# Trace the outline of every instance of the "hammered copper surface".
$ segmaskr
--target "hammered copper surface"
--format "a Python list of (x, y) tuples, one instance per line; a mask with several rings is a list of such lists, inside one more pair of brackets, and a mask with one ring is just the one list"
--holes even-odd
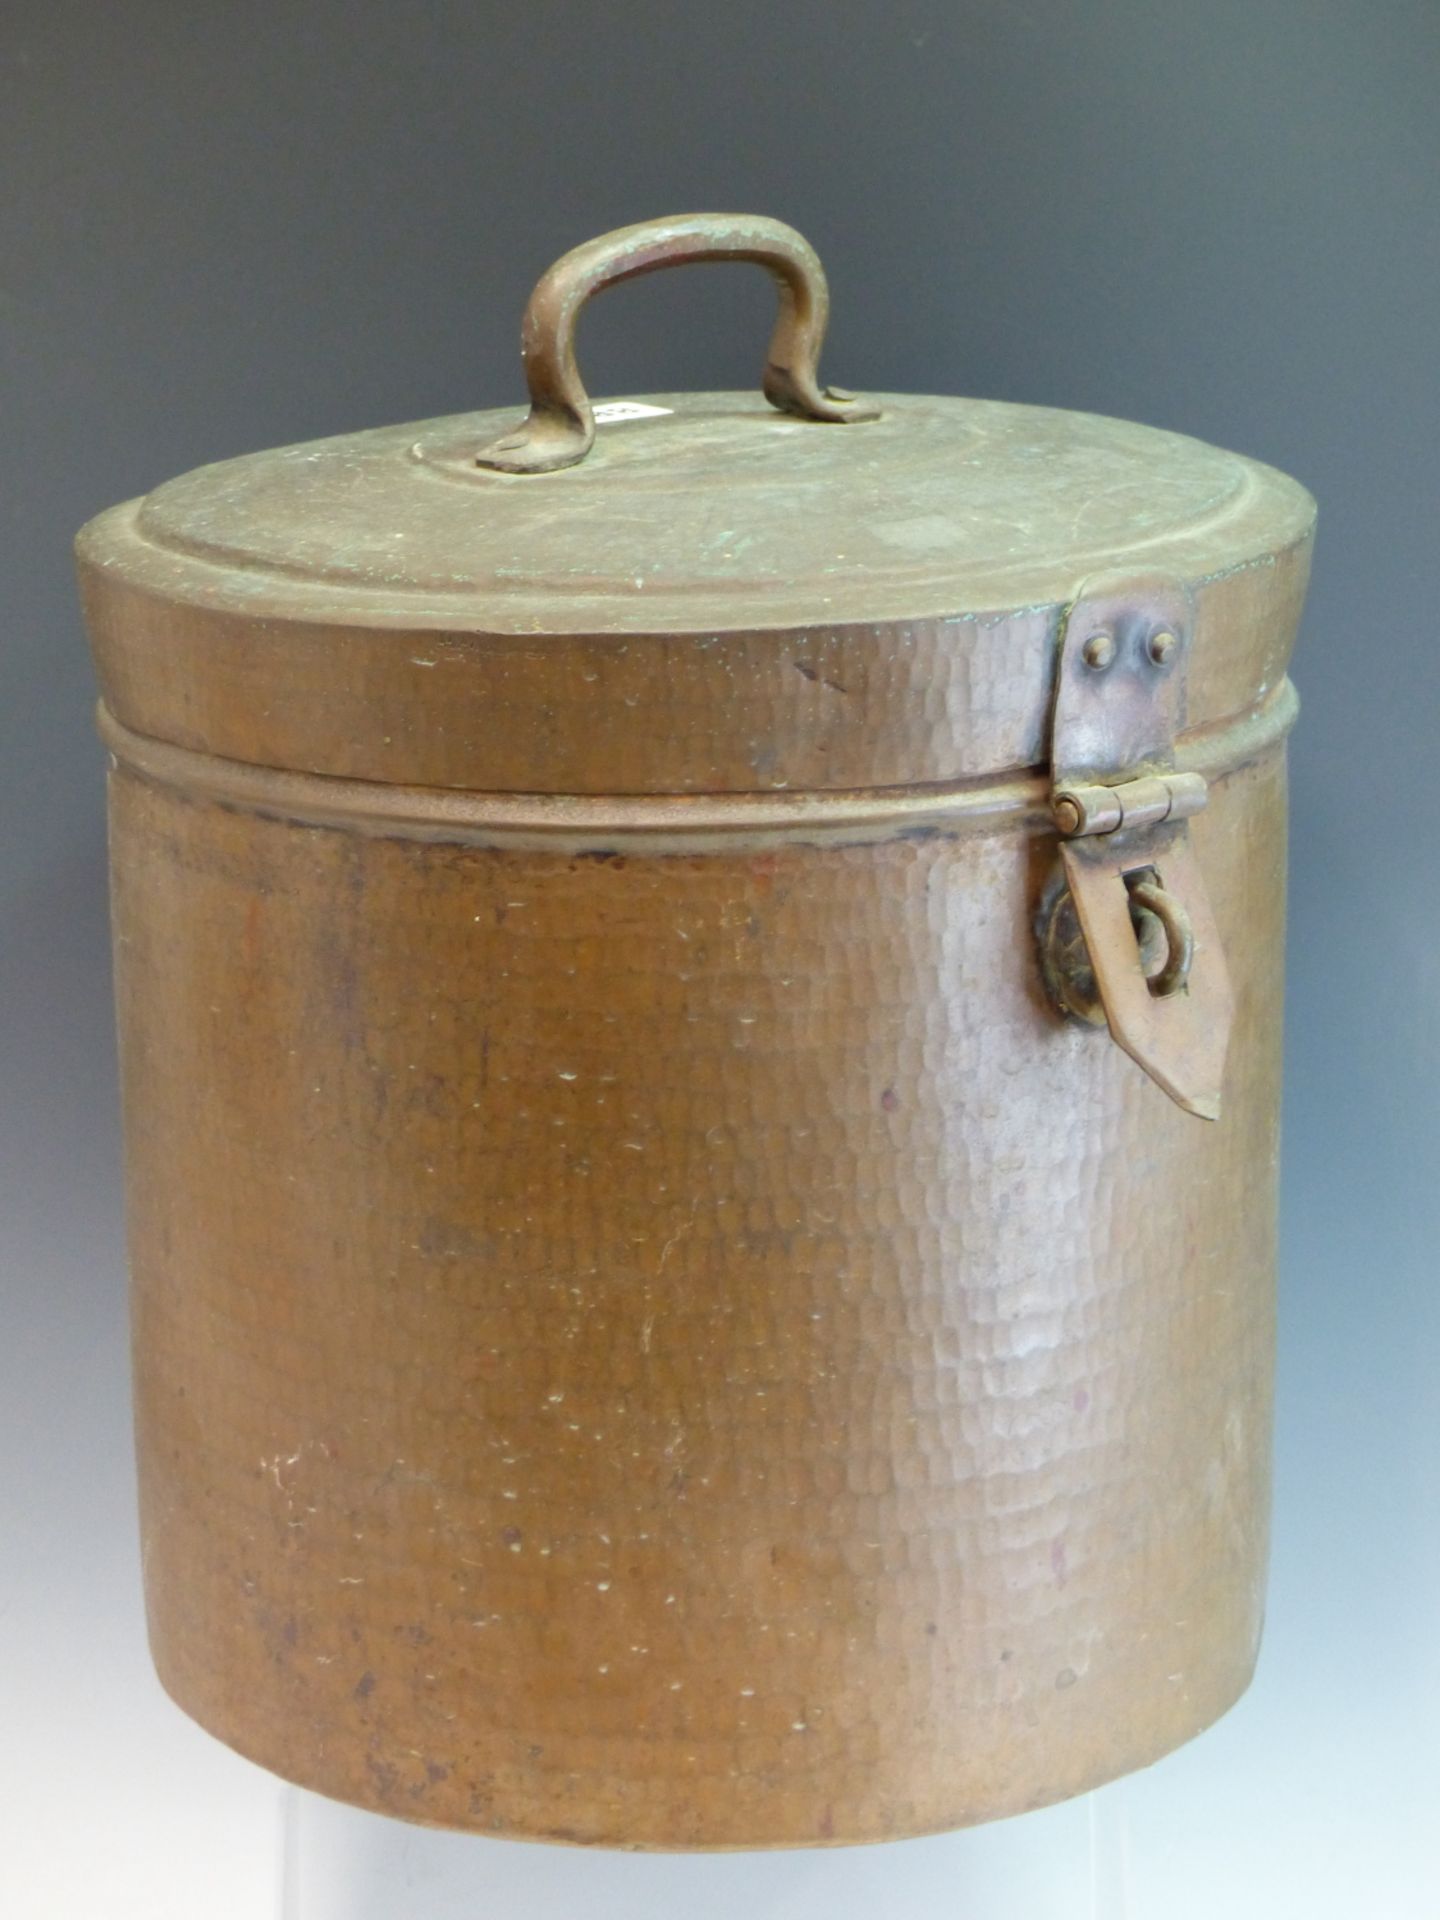
[(145, 1561), (155, 1655), (167, 1687), (212, 1731), (289, 1778), (388, 1812), (495, 1832), (631, 1846), (749, 1846), (892, 1838), (1040, 1805), (1153, 1758), (1211, 1721), (1246, 1684), (1259, 1630), (1265, 1553), (1283, 858), (1281, 755), (1218, 783), (1194, 834), (1231, 959), (1238, 1008), (1224, 1121), (1207, 1128), (1180, 1112), (1105, 1038), (1050, 1011), (1032, 957), (1030, 922), (1055, 842), (1008, 832), (747, 853), (605, 858), (426, 844), (259, 819), (123, 773), (114, 776), (115, 911), (130, 1183)]
[[(1305, 588), (1314, 505), (1300, 486), (1258, 463), (1155, 428), (1038, 408), (885, 393), (864, 424), (780, 415), (755, 394), (652, 395), (557, 472), (498, 473), (475, 463), (516, 409), (384, 429), (220, 463), (101, 516), (80, 535), (80, 570), (111, 752), (114, 897), (147, 1610), (161, 1678), (205, 1727), (286, 1777), (384, 1812), (489, 1833), (629, 1847), (750, 1847), (893, 1839), (1042, 1805), (1153, 1759), (1208, 1724), (1246, 1685), (1261, 1623), (1267, 1520), (1289, 658)], [(1223, 944), (1236, 1014), (1217, 1121), (1185, 1114), (1101, 1030), (1056, 1011), (1044, 982), (1081, 961), (1075, 916), (1057, 925), (1056, 780), (1079, 772), (1068, 832), (1116, 812), (1137, 879), (1101, 961), (1174, 1020), (1208, 1018), (1193, 987)], [(768, 386), (845, 410), (817, 387), (824, 275), (791, 230), (707, 215), (597, 241), (542, 281), (527, 342), (532, 401), (590, 435), (570, 334), (579, 301), (614, 272), (706, 249), (762, 258), (785, 288)], [(1136, 767), (1106, 700), (1083, 765), (1052, 764), (1050, 719), (1065, 621), (1088, 577), (1114, 571), (1129, 617), (1160, 618), (1154, 575), (1184, 600), (1185, 635), (1147, 633), (1151, 666), (1177, 680)], [(1199, 1112), (1215, 1110), (1118, 1020), (1121, 1038)], [(1135, 922), (1169, 940), (1150, 987)], [(1155, 873), (1131, 857), (1152, 823), (1163, 856)]]

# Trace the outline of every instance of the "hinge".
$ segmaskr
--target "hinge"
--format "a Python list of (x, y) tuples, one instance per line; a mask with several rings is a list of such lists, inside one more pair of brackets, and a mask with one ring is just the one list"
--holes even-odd
[(1176, 771), (1175, 740), (1184, 719), (1185, 684), (1193, 631), (1193, 601), (1183, 584), (1167, 577), (1106, 575), (1087, 581), (1061, 621), (1051, 731), (1052, 813), (1061, 838), (1061, 864), (1042, 902), (1039, 931), (1046, 982), (1061, 1011), (1109, 1028), (1112, 1037), (1182, 1108), (1203, 1118), (1217, 1119), (1233, 1002), (1224, 955), (1185, 823), (1206, 805), (1206, 784), (1200, 774)]

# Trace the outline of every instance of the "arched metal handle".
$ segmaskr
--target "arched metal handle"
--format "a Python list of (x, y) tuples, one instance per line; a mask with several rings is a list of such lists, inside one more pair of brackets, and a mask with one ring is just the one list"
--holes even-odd
[(522, 427), (487, 446), (477, 456), (477, 465), (512, 474), (546, 473), (574, 465), (587, 455), (595, 439), (594, 415), (576, 364), (573, 336), (584, 301), (608, 285), (669, 266), (696, 261), (739, 259), (763, 265), (779, 283), (779, 311), (762, 380), (763, 393), (777, 409), (817, 421), (843, 423), (875, 419), (878, 409), (842, 391), (818, 386), (818, 361), (828, 318), (829, 288), (817, 254), (797, 231), (781, 222), (755, 215), (691, 214), (642, 223), (610, 232), (567, 253), (542, 276), (528, 302), (522, 328), (522, 353), (532, 408)]

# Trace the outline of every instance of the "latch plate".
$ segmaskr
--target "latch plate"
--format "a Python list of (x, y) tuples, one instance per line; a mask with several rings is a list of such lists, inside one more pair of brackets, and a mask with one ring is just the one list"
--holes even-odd
[[(1105, 575), (1087, 580), (1067, 614), (1059, 637), (1051, 738), (1053, 800), (1066, 885), (1085, 950), (1082, 959), (1113, 1039), (1187, 1112), (1216, 1119), (1234, 1006), (1227, 966), (1185, 821), (1205, 803), (1204, 782), (1175, 770), (1175, 740), (1184, 720), (1185, 684), (1194, 626), (1193, 602), (1184, 584), (1165, 576)], [(1069, 954), (1047, 947), (1046, 972), (1054, 982), (1075, 959), (1072, 941)], [(1085, 1015), (1074, 985), (1059, 977), (1057, 997), (1064, 1011)], [(1066, 922), (1062, 901), (1047, 915), (1048, 938)], [(1158, 921), (1160, 953), (1141, 939), (1142, 921), (1152, 935)]]

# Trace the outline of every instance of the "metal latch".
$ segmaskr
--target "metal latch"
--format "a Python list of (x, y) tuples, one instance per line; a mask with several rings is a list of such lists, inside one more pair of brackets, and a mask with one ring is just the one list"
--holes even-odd
[(1038, 928), (1046, 983), (1061, 1011), (1109, 1029), (1113, 1038), (1182, 1108), (1203, 1118), (1217, 1119), (1233, 1001), (1224, 955), (1185, 823), (1206, 805), (1206, 783), (1199, 774), (1175, 769), (1175, 740), (1184, 719), (1185, 681), (1193, 629), (1193, 605), (1187, 588), (1166, 576), (1109, 575), (1088, 580), (1065, 616), (1059, 638), (1051, 732), (1052, 814), (1061, 837), (1061, 865), (1044, 896)]

